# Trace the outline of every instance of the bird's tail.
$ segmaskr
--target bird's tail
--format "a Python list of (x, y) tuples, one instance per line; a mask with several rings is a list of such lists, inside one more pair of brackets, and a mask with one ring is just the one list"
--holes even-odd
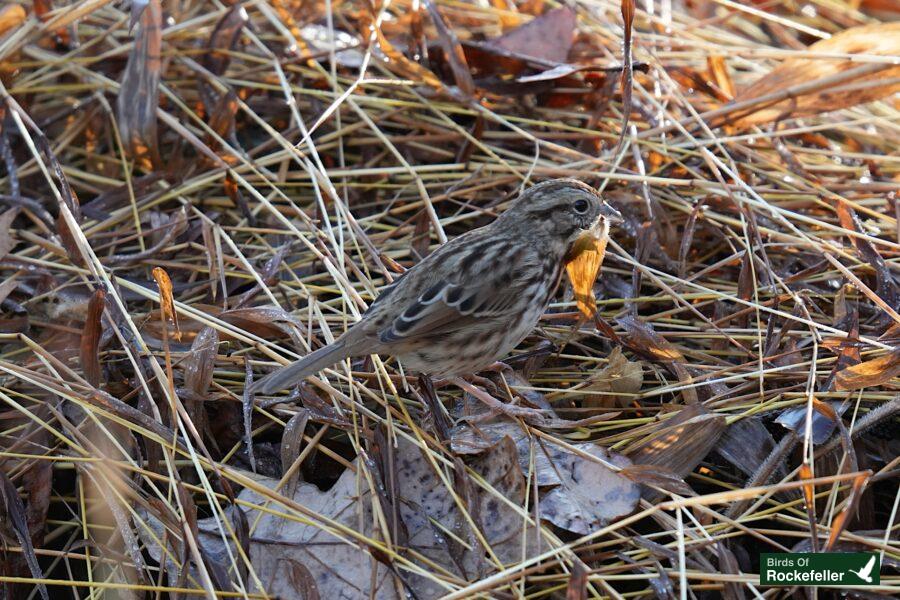
[(303, 358), (280, 369), (268, 375), (253, 385), (254, 393), (271, 394), (294, 385), (323, 369), (332, 365), (350, 356), (346, 342), (339, 339), (333, 343), (323, 347), (309, 354)]

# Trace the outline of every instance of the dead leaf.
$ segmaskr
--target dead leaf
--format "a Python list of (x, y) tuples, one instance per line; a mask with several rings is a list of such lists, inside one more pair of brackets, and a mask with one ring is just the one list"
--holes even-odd
[(470, 97), (474, 94), (475, 88), (466, 58), (463, 50), (455, 33), (446, 24), (435, 4), (430, 0), (423, 0), (437, 32), (439, 40), (444, 50), (444, 54), (451, 69), (456, 84), (466, 97)]
[[(43, 580), (44, 578), (41, 568), (37, 560), (28, 527), (25, 508), (15, 487), (4, 472), (0, 471), (0, 530), (4, 537), (9, 536), (18, 540), (24, 558), (32, 575), (36, 579)], [(38, 582), (37, 587), (43, 600), (50, 600), (45, 584)]]
[(684, 496), (695, 496), (696, 494), (690, 486), (684, 482), (682, 477), (665, 467), (659, 465), (635, 464), (623, 469), (619, 472), (636, 483), (657, 488)]
[(629, 361), (622, 352), (621, 347), (616, 346), (608, 357), (608, 364), (593, 377), (588, 385), (576, 391), (585, 394), (581, 400), (583, 407), (602, 408), (611, 408), (624, 406), (631, 401), (631, 396), (638, 393), (641, 389), (643, 382), (643, 367), (641, 361)]
[[(766, 123), (783, 118), (813, 115), (874, 101), (900, 91), (900, 67), (887, 61), (881, 65), (859, 61), (837, 59), (824, 56), (820, 58), (803, 58), (789, 59), (737, 94), (736, 102), (743, 102), (790, 90), (799, 86), (825, 80), (856, 69), (846, 80), (818, 87), (807, 93), (791, 93), (775, 102), (764, 103), (754, 107), (755, 111), (739, 120), (742, 126)], [(900, 55), (900, 22), (887, 22), (850, 28), (811, 45), (807, 52), (827, 54), (863, 54), (890, 57)], [(885, 81), (884, 85), (877, 85), (877, 81)]]
[[(372, 598), (378, 600), (400, 600), (389, 569), (358, 543), (351, 543), (304, 520), (284, 519), (278, 512), (288, 510), (247, 487), (237, 497), (245, 509), (247, 522), (256, 524), (248, 544), (250, 560), (268, 595), (275, 597), (298, 598), (292, 566), (303, 564), (320, 598)], [(411, 561), (423, 556), (467, 581), (477, 578), (480, 570), (492, 571), (496, 569), (486, 558), (460, 508), (419, 448), (398, 436), (396, 481), (401, 519), (409, 535), (406, 543)], [(467, 509), (496, 556), (505, 564), (538, 554), (536, 529), (525, 521), (526, 482), (517, 462), (515, 446), (507, 437), (471, 463), (470, 468), (489, 489), (484, 489), (473, 481)], [(360, 486), (356, 470), (348, 468), (326, 493), (309, 483), (300, 483), (290, 499), (310, 514), (316, 514), (375, 539), (378, 521), (371, 512), (375, 502), (367, 485)], [(197, 537), (209, 558), (223, 565), (228, 564), (227, 551), (220, 533), (220, 523), (215, 517), (196, 520)], [(177, 523), (166, 523), (148, 514), (146, 520), (156, 537), (138, 528), (152, 558), (162, 559), (158, 541), (165, 530), (178, 548), (185, 533)], [(448, 590), (433, 579), (407, 574), (418, 598), (425, 600), (445, 595)], [(244, 473), (262, 485), (274, 490), (277, 480)], [(448, 530), (472, 547), (466, 548), (447, 535)], [(176, 565), (169, 561), (170, 581), (174, 584)], [(456, 545), (458, 561), (452, 558), (449, 545)], [(269, 510), (254, 509), (268, 504)], [(518, 512), (507, 503), (520, 506)]]
[(9, 3), (0, 7), (0, 36), (20, 26), (25, 22), (27, 15), (24, 8), (20, 4)]
[[(484, 551), (460, 507), (447, 492), (446, 487), (420, 450), (399, 439), (396, 454), (398, 495), (400, 499), (400, 514), (408, 535), (408, 545), (443, 567), (467, 580), (474, 580), (494, 567), (484, 559)], [(470, 480), (467, 485), (470, 491), (466, 508), (470, 519), (478, 525), (493, 554), (504, 564), (537, 554), (537, 529), (526, 522), (514, 506), (525, 512), (526, 482), (518, 461), (516, 445), (511, 438), (504, 436), (469, 463), (470, 467), (489, 487), (485, 488)], [(446, 589), (429, 579), (414, 577), (411, 584), (423, 598), (435, 598), (446, 594)], [(465, 541), (470, 547), (461, 546), (456, 540)]]
[(170, 322), (174, 325), (175, 331), (174, 337), (177, 341), (181, 341), (181, 332), (178, 325), (177, 314), (175, 310), (172, 283), (166, 271), (160, 267), (156, 267), (152, 270), (152, 274), (158, 285), (160, 298), (160, 304), (164, 319)]
[(654, 360), (662, 362), (684, 362), (684, 355), (673, 345), (660, 335), (649, 325), (629, 315), (617, 319), (618, 324), (624, 328), (628, 334), (631, 348)]
[(566, 264), (566, 270), (572, 284), (577, 305), (582, 315), (586, 318), (593, 318), (597, 311), (593, 286), (599, 274), (608, 239), (608, 226), (604, 223), (606, 230), (599, 233), (592, 231), (586, 232), (579, 237), (570, 253), (570, 257)]
[[(850, 240), (856, 250), (859, 257), (868, 263), (875, 273), (877, 285), (876, 292), (881, 299), (890, 307), (900, 306), (900, 294), (893, 276), (888, 268), (884, 259), (869, 240), (854, 236), (850, 236)], [(860, 233), (864, 231), (861, 223), (856, 213), (846, 200), (840, 199), (836, 207), (840, 222), (843, 228)], [(894, 322), (886, 314), (885, 321)]]
[(102, 317), (105, 304), (106, 295), (103, 289), (97, 288), (94, 292), (89, 302), (87, 315), (82, 332), (80, 344), (80, 359), (85, 378), (94, 387), (99, 386), (102, 376), (99, 358), (99, 346), (102, 330)]
[(900, 375), (900, 348), (885, 355), (838, 371), (835, 376), (835, 389), (839, 391), (853, 390), (887, 384), (894, 378)]
[[(324, 598), (356, 597), (380, 600), (399, 600), (387, 568), (372, 559), (370, 554), (319, 527), (297, 520), (286, 519), (267, 510), (262, 511), (249, 507), (267, 505), (286, 510), (248, 487), (236, 497), (246, 508), (248, 522), (255, 524), (249, 547), (249, 559), (269, 596), (285, 598), (297, 598), (293, 584), (293, 564), (305, 565), (311, 572), (319, 593)], [(309, 511), (331, 518), (342, 524), (355, 528), (362, 524), (362, 535), (373, 536), (373, 518), (368, 490), (358, 488), (356, 472), (347, 469), (329, 491), (323, 492), (311, 484), (301, 483), (291, 499)], [(227, 550), (220, 533), (221, 523), (214, 517), (197, 520), (197, 537), (209, 558), (222, 565), (229, 564)], [(163, 559), (158, 542), (166, 531), (176, 549), (183, 546), (184, 531), (178, 523), (167, 524), (148, 514), (145, 520), (157, 537), (153, 538), (143, 527), (137, 529), (151, 556), (156, 561)], [(262, 486), (274, 489), (278, 480), (244, 473)], [(178, 567), (169, 559), (167, 569), (172, 585), (177, 582)], [(189, 573), (197, 579), (194, 566), (190, 566)], [(231, 540), (230, 552), (234, 555), (236, 551)]]
[(570, 7), (562, 7), (551, 10), (523, 25), (489, 41), (490, 45), (509, 51), (553, 62), (560, 63), (566, 61), (574, 39), (576, 20), (575, 12)]
[(193, 397), (197, 399), (206, 399), (208, 395), (213, 376), (214, 367), (218, 349), (219, 339), (217, 330), (207, 326), (202, 329), (192, 342), (191, 349), (187, 357), (183, 362), (185, 387), (191, 392)]
[(149, 0), (148, 4), (141, 14), (140, 23), (117, 97), (117, 118), (121, 137), (132, 157), (148, 170), (162, 167), (162, 162), (159, 156), (157, 134), (157, 111), (159, 103), (158, 90), (160, 78), (162, 44), (161, 9), (159, 0)]
[(534, 440), (516, 421), (505, 419), (496, 422), (475, 426), (463, 425), (454, 428), (451, 437), (451, 448), (457, 454), (480, 454), (502, 439), (509, 438), (516, 444), (520, 468), (525, 472), (533, 470), (537, 485), (546, 489), (540, 500), (540, 515), (560, 527), (578, 533), (588, 533), (633, 511), (640, 494), (638, 486), (617, 472), (615, 467), (626, 467), (632, 464), (628, 458), (593, 443), (581, 443), (573, 445), (577, 452), (562, 447), (545, 438)]
[(16, 243), (12, 236), (11, 225), (19, 212), (19, 208), (12, 208), (0, 214), (0, 259), (6, 256), (12, 249)]
[[(283, 473), (287, 474), (300, 454), (305, 430), (310, 418), (310, 411), (302, 407), (290, 419), (284, 427), (280, 447), (281, 464)], [(299, 470), (290, 475), (283, 488), (285, 494), (289, 496), (293, 494), (299, 479)]]
[(706, 456), (714, 446), (725, 429), (725, 417), (711, 412), (698, 404), (691, 404), (680, 410), (678, 414), (655, 425), (649, 434), (635, 441), (626, 448), (625, 453), (635, 464), (662, 466), (682, 477), (686, 477)]
[(732, 100), (736, 93), (734, 84), (728, 70), (724, 55), (709, 55), (707, 58), (707, 65), (709, 74), (712, 81), (727, 100)]
[(872, 470), (866, 470), (858, 475), (853, 479), (851, 491), (844, 507), (841, 511), (834, 519), (831, 525), (831, 529), (825, 550), (827, 552), (831, 551), (852, 518), (856, 515), (861, 497), (867, 486), (872, 476)]
[(543, 440), (542, 451), (535, 454), (535, 474), (538, 486), (556, 486), (540, 499), (540, 515), (559, 527), (580, 534), (586, 535), (615, 520), (631, 513), (635, 508), (640, 497), (639, 487), (632, 481), (607, 465), (623, 468), (632, 465), (631, 461), (624, 456), (592, 443), (582, 443), (573, 445), (578, 450), (599, 460), (590, 459)]

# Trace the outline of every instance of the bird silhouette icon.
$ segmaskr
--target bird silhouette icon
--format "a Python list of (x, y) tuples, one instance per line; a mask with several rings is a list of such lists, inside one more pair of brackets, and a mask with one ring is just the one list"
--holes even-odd
[(849, 569), (850, 572), (854, 573), (863, 580), (867, 583), (871, 583), (872, 581), (871, 573), (875, 563), (876, 557), (873, 555), (862, 569), (858, 570)]

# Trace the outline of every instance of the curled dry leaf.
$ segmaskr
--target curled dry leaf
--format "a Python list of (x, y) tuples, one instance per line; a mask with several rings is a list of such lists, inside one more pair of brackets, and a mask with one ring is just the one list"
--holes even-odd
[(891, 380), (900, 375), (900, 348), (895, 350), (881, 357), (848, 367), (837, 372), (835, 376), (835, 389), (841, 391), (852, 390), (888, 384)]
[(134, 44), (130, 53), (117, 100), (117, 118), (122, 139), (132, 156), (146, 168), (163, 165), (158, 152), (157, 127), (158, 90), (160, 78), (162, 38), (161, 22), (162, 18), (161, 8), (159, 0), (150, 0), (140, 17), (140, 24)]
[[(5, 473), (0, 470), (0, 533), (3, 537), (16, 539), (20, 545), (22, 554), (33, 577), (39, 580), (45, 579), (37, 559), (31, 539), (24, 505), (16, 488)], [(44, 583), (38, 583), (37, 587), (43, 600), (49, 600), (48, 592)]]
[(213, 378), (215, 361), (219, 342), (218, 332), (210, 327), (205, 327), (193, 340), (190, 352), (184, 362), (184, 379), (185, 387), (192, 392), (193, 398), (202, 399), (206, 397)]
[(617, 319), (618, 324), (624, 328), (628, 334), (628, 338), (632, 348), (643, 353), (650, 359), (662, 362), (684, 362), (684, 356), (680, 350), (659, 334), (649, 325), (629, 315)]
[(102, 329), (102, 317), (106, 295), (103, 289), (99, 288), (94, 291), (88, 305), (88, 312), (83, 329), (80, 344), (80, 359), (85, 378), (92, 386), (96, 387), (100, 384), (102, 375), (99, 357), (99, 348)]
[(178, 325), (177, 314), (175, 310), (172, 283), (166, 271), (160, 267), (156, 267), (152, 270), (152, 274), (158, 285), (160, 297), (160, 303), (164, 319), (173, 323), (175, 330), (174, 338), (179, 342), (181, 339), (181, 332)]
[(0, 214), (0, 259), (6, 256), (12, 249), (16, 243), (12, 236), (11, 225), (19, 212), (19, 208), (12, 208)]
[[(900, 67), (895, 62), (867, 63), (864, 59), (850, 60), (832, 57), (843, 54), (860, 54), (890, 57), (900, 55), (900, 22), (889, 22), (851, 28), (811, 45), (807, 51), (824, 55), (820, 58), (799, 58), (787, 60), (772, 71), (738, 93), (735, 101), (742, 102), (782, 92), (786, 95), (774, 103), (766, 101), (755, 107), (755, 111), (740, 120), (742, 126), (766, 123), (782, 118), (813, 115), (874, 101), (900, 91)], [(806, 93), (787, 93), (791, 88), (813, 83), (812, 90)], [(815, 87), (814, 82), (842, 76), (846, 77), (842, 80)]]
[(629, 361), (618, 346), (613, 350), (608, 359), (608, 364), (593, 377), (588, 385), (578, 391), (585, 394), (582, 400), (582, 407), (610, 408), (623, 406), (629, 402), (632, 396), (640, 391), (643, 383), (643, 369), (641, 361)]
[(715, 414), (698, 404), (694, 404), (681, 409), (678, 414), (655, 425), (650, 433), (628, 446), (625, 453), (636, 464), (661, 466), (682, 477), (687, 476), (702, 461), (715, 445), (726, 428), (726, 421), (723, 415)]
[(572, 284), (578, 309), (585, 318), (593, 318), (597, 311), (596, 300), (593, 290), (594, 283), (599, 275), (608, 240), (607, 232), (597, 232), (591, 231), (583, 233), (576, 241), (566, 265), (566, 270)]

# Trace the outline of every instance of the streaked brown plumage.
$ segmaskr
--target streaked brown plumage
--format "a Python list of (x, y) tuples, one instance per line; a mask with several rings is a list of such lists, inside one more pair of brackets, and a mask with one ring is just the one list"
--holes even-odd
[(515, 347), (532, 330), (549, 303), (559, 283), (568, 251), (581, 233), (592, 228), (607, 236), (610, 225), (621, 221), (620, 215), (588, 186), (573, 179), (558, 179), (536, 185), (524, 192), (495, 222), (464, 234), (442, 246), (384, 290), (358, 322), (333, 343), (265, 377), (255, 385), (257, 392), (271, 393), (293, 385), (347, 357), (377, 353), (396, 356), (411, 371), (438, 377), (449, 377), (474, 373), (494, 363)]

